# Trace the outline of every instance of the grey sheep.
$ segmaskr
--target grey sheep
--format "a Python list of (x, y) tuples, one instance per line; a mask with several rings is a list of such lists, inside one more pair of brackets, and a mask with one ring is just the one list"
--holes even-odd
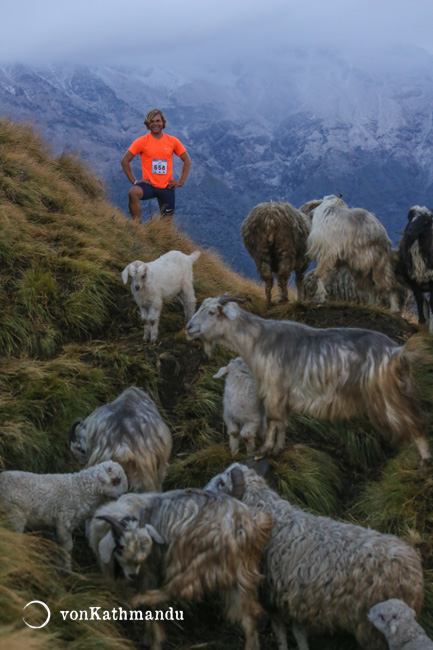
[[(264, 512), (253, 515), (245, 505), (225, 495), (217, 496), (201, 490), (171, 490), (165, 493), (126, 494), (116, 502), (104, 506), (95, 513), (90, 526), (90, 544), (97, 557), (105, 575), (113, 577), (115, 564), (119, 564), (128, 579), (136, 578), (139, 592), (131, 602), (132, 609), (143, 605), (154, 607), (173, 600), (188, 601), (201, 599), (204, 592), (222, 595), (229, 620), (242, 624), (246, 637), (246, 650), (259, 650), (257, 623), (262, 611), (258, 601), (258, 588), (260, 580), (259, 564), (263, 548), (267, 541), (272, 524), (272, 517)], [(160, 650), (163, 637), (163, 631), (154, 626), (152, 650)]]
[(212, 478), (204, 489), (218, 494), (222, 492), (240, 499), (251, 509), (252, 513), (267, 512), (271, 514), (274, 522), (270, 540), (265, 549), (265, 608), (269, 611), (279, 650), (287, 650), (286, 621), (291, 618), (299, 650), (308, 650), (308, 632), (323, 633), (344, 630), (353, 634), (363, 650), (383, 650), (386, 646), (382, 636), (367, 619), (368, 612), (375, 603), (391, 597), (403, 598), (419, 613), (423, 598), (423, 575), (419, 552), (395, 536), (383, 534), (371, 529), (336, 521), (328, 517), (314, 515), (292, 505), (277, 494), (255, 470), (235, 462), (224, 472)]
[(223, 401), (223, 417), (229, 437), (230, 449), (234, 457), (239, 451), (240, 439), (245, 442), (247, 455), (251, 455), (255, 449), (256, 439), (263, 439), (267, 429), (266, 417), (263, 406), (258, 397), (255, 382), (248, 368), (240, 356), (231, 360), (227, 365), (219, 369), (214, 378), (226, 377)]
[(79, 418), (72, 423), (69, 434), (71, 451), (80, 463), (85, 463), (89, 466), (111, 459), (121, 464), (128, 478), (129, 490), (135, 492), (160, 490), (165, 476), (172, 445), (172, 437), (170, 431), (162, 419), (155, 404), (148, 394), (134, 386), (125, 389), (114, 401), (99, 407), (84, 420)]
[(95, 510), (107, 500), (116, 499), (127, 491), (128, 485), (124, 470), (117, 462), (108, 461), (76, 473), (68, 474), (38, 474), (20, 471), (6, 471), (0, 474), (0, 505), (6, 511), (10, 527), (16, 532), (24, 532), (25, 528), (34, 529), (55, 528), (57, 543), (62, 547), (65, 553), (65, 566), (69, 571), (71, 567), (70, 555), (73, 547), (72, 532), (93, 515)]
[[(337, 301), (352, 302), (357, 304), (374, 305), (377, 301), (373, 293), (367, 289), (362, 289), (358, 287), (353, 276), (346, 267), (340, 267), (336, 269), (333, 269), (324, 281), (324, 284), (328, 300), (333, 301)], [(305, 301), (313, 301), (317, 293), (317, 287), (316, 270), (314, 269), (306, 274), (304, 278)], [(399, 311), (403, 311), (407, 304), (410, 296), (410, 290), (399, 283), (396, 289)], [(384, 294), (378, 304), (386, 308), (390, 308), (390, 297)]]
[(311, 227), (311, 219), (288, 203), (272, 201), (268, 203), (261, 203), (254, 207), (241, 225), (241, 235), (246, 249), (255, 262), (260, 278), (265, 284), (265, 292), (267, 304), (271, 306), (271, 291), (275, 277), (278, 283), (281, 301), (287, 301), (288, 297), (287, 283), (292, 272), (295, 271), (295, 278), (299, 301), (303, 301), (303, 276), (309, 265), (310, 260), (307, 255), (307, 240)]
[(395, 598), (379, 603), (372, 607), (368, 615), (370, 622), (386, 637), (389, 646), (389, 650), (433, 650), (433, 641), (428, 638), (423, 628), (415, 621), (416, 613), (406, 602)]

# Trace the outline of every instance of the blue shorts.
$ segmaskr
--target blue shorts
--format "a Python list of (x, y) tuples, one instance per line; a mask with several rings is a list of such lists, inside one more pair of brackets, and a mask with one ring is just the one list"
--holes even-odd
[(160, 214), (163, 216), (169, 216), (173, 215), (175, 206), (175, 190), (167, 188), (159, 188), (142, 181), (135, 184), (135, 185), (140, 187), (143, 191), (143, 195), (140, 200), (148, 200), (154, 198), (156, 198), (158, 202)]

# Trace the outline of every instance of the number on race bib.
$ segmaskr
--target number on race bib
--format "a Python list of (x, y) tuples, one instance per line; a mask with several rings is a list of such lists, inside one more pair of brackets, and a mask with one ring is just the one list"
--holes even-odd
[(167, 174), (167, 160), (159, 159), (153, 159), (152, 164), (152, 173), (155, 174)]

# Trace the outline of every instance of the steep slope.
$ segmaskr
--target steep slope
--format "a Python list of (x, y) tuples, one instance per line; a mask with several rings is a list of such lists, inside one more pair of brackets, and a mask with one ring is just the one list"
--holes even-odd
[[(190, 253), (197, 245), (169, 223), (155, 219), (137, 228), (106, 200), (104, 189), (83, 163), (68, 155), (54, 156), (29, 128), (0, 120), (0, 358), (0, 467), (43, 472), (74, 471), (78, 468), (68, 448), (68, 424), (118, 395), (126, 386), (136, 384), (151, 394), (172, 432), (174, 447), (165, 488), (203, 486), (209, 478), (232, 462), (222, 423), (222, 383), (211, 377), (233, 355), (220, 348), (211, 359), (205, 357), (201, 343), (185, 340), (182, 308), (176, 302), (164, 306), (158, 345), (144, 344), (138, 311), (128, 289), (121, 283), (120, 272), (133, 259), (149, 260), (173, 248)], [(286, 498), (312, 511), (394, 532), (419, 547), (423, 555), (426, 584), (426, 603), (421, 623), (433, 633), (433, 548), (432, 535), (433, 477), (417, 472), (417, 453), (409, 446), (397, 453), (384, 446), (365, 421), (330, 424), (299, 415), (291, 420), (286, 451), (272, 465), (270, 481)], [(66, 577), (59, 569), (55, 544), (37, 535), (15, 535), (0, 525), (0, 641), (9, 648), (72, 647), (78, 650), (140, 647), (143, 631), (139, 625), (101, 621), (63, 621), (59, 610), (84, 610), (94, 606), (110, 609), (125, 603), (126, 594), (105, 589), (82, 533), (77, 536), (73, 557), (75, 573)], [(397, 340), (404, 341), (418, 328), (382, 311), (336, 305), (312, 309), (293, 303), (266, 313), (263, 288), (231, 271), (215, 255), (204, 250), (195, 267), (195, 286), (198, 300), (225, 292), (252, 297), (248, 308), (261, 315), (294, 319), (314, 325), (364, 326), (384, 331)], [(240, 632), (227, 625), (211, 601), (187, 609), (185, 624), (167, 627), (168, 647), (184, 650), (193, 646), (238, 649), (244, 644)], [(54, 615), (49, 625), (38, 631), (23, 626), (23, 606), (34, 599), (48, 603)], [(431, 414), (433, 398), (431, 368), (416, 368), (424, 406)], [(355, 650), (354, 641), (343, 636), (333, 639), (316, 639), (325, 650)], [(261, 633), (263, 647), (272, 650), (277, 646), (268, 626)]]

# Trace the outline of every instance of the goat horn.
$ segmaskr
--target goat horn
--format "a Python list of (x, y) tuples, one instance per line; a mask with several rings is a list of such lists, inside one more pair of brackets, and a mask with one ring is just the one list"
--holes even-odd
[(230, 494), (235, 498), (241, 501), (245, 491), (245, 483), (243, 474), (242, 470), (238, 468), (235, 468), (230, 472), (232, 481), (232, 490)]
[(115, 537), (117, 536), (118, 537), (123, 534), (125, 530), (125, 526), (119, 521), (113, 517), (108, 515), (98, 515), (96, 518), (107, 521), (111, 526)]
[(247, 298), (231, 297), (226, 293), (218, 297), (218, 302), (220, 305), (224, 305), (228, 303), (229, 302), (233, 302), (242, 303), (247, 301)]
[(343, 194), (341, 192), (338, 197), (338, 198), (342, 198)]
[(70, 443), (74, 441), (75, 434), (75, 430), (78, 425), (83, 423), (83, 419), (82, 418), (78, 418), (74, 420), (74, 422), (70, 425), (69, 432), (69, 441)]

